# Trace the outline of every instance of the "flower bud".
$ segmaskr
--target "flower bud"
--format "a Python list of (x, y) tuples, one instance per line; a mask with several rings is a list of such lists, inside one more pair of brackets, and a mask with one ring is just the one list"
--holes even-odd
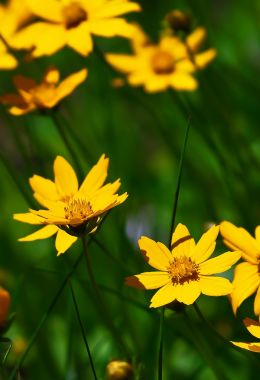
[(10, 306), (10, 295), (8, 291), (2, 288), (0, 288), (0, 327), (4, 327), (6, 321)]
[(168, 23), (170, 28), (175, 32), (182, 31), (187, 33), (190, 31), (191, 23), (191, 16), (184, 12), (177, 10), (173, 10), (175, 11), (172, 11), (165, 16), (165, 19)]
[(131, 364), (129, 362), (121, 360), (112, 360), (112, 361), (108, 363), (106, 371), (107, 376), (107, 380), (132, 380), (133, 378), (133, 368)]

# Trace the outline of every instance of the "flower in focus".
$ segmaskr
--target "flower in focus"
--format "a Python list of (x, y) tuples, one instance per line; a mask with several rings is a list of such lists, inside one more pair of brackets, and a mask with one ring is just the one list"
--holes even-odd
[(172, 88), (178, 90), (183, 90), (192, 91), (196, 89), (198, 85), (196, 80), (191, 74), (196, 70), (195, 66), (189, 58), (186, 45), (178, 38), (173, 36), (162, 36), (158, 44), (152, 44), (149, 40), (138, 27), (131, 40), (133, 52), (135, 54), (107, 54), (106, 59), (114, 68), (127, 75), (127, 79), (130, 85), (135, 86), (143, 86), (146, 92), (154, 92), (163, 91), (168, 88)]
[(246, 299), (256, 292), (254, 303), (254, 311), (255, 315), (260, 316), (260, 226), (256, 227), (255, 232), (255, 238), (248, 233), (244, 228), (238, 227), (229, 222), (225, 221), (220, 224), (220, 232), (226, 245), (233, 250), (240, 250), (244, 261), (236, 266), (234, 272), (234, 280), (233, 282), (234, 288), (231, 294), (231, 300), (234, 313), (236, 313), (238, 308), (242, 303)]
[(133, 379), (133, 368), (131, 364), (129, 362), (121, 360), (113, 360), (108, 363), (106, 370), (107, 378), (109, 380), (129, 380)]
[(125, 280), (127, 285), (142, 289), (159, 289), (152, 298), (150, 306), (156, 308), (170, 303), (176, 300), (187, 305), (194, 303), (201, 293), (210, 296), (220, 296), (230, 294), (233, 287), (228, 279), (216, 276), (210, 276), (213, 274), (221, 273), (229, 269), (241, 256), (240, 252), (227, 252), (216, 257), (208, 259), (214, 251), (219, 230), (219, 226), (214, 226), (204, 233), (196, 245), (186, 226), (182, 224), (178, 224), (172, 236), (171, 245), (171, 251), (162, 243), (154, 241), (146, 236), (139, 239), (139, 246), (145, 261), (157, 271), (143, 273), (129, 277)]
[(83, 56), (87, 56), (93, 49), (92, 35), (96, 35), (106, 37), (120, 36), (128, 38), (131, 36), (133, 29), (132, 25), (127, 23), (124, 18), (118, 17), (133, 11), (139, 11), (140, 7), (137, 3), (126, 0), (60, 0), (47, 0), (43, 2), (36, 0), (27, 0), (28, 5), (33, 13), (42, 20), (32, 24), (18, 32), (12, 41), (12, 46), (21, 49), (34, 49), (30, 54), (34, 57), (38, 57), (44, 55), (51, 55), (67, 45)]
[(41, 83), (37, 84), (33, 79), (24, 77), (20, 75), (14, 76), (13, 81), (18, 93), (16, 94), (7, 94), (0, 97), (0, 102), (11, 106), (8, 111), (10, 113), (17, 116), (29, 113), (37, 109), (40, 110), (53, 108), (55, 106), (65, 97), (72, 93), (76, 87), (82, 83), (87, 78), (87, 70), (83, 69), (70, 75), (66, 79), (59, 83), (60, 77), (59, 71), (54, 67), (50, 67), (45, 74)]
[(70, 165), (63, 157), (59, 156), (54, 160), (54, 182), (39, 176), (33, 176), (30, 180), (30, 184), (34, 192), (34, 196), (40, 204), (47, 209), (36, 211), (30, 209), (28, 213), (18, 214), (14, 214), (14, 219), (26, 223), (44, 226), (39, 230), (32, 234), (18, 240), (23, 241), (32, 241), (40, 239), (44, 239), (57, 234), (55, 244), (59, 255), (67, 251), (72, 244), (83, 234), (92, 233), (96, 230), (103, 216), (106, 212), (124, 202), (128, 195), (125, 193), (119, 196), (116, 192), (121, 185), (120, 180), (104, 185), (107, 175), (109, 159), (102, 155), (98, 162), (93, 167), (87, 175), (79, 188), (77, 177), (73, 169)]
[[(243, 320), (243, 322), (248, 331), (255, 337), (259, 339), (260, 339), (260, 323), (253, 320), (249, 318), (247, 318)], [(260, 353), (260, 341), (258, 342), (252, 343), (236, 342), (232, 341), (233, 344), (241, 348), (252, 351), (252, 352), (256, 352)]]
[(4, 327), (6, 323), (7, 320), (7, 316), (9, 312), (10, 306), (10, 302), (11, 300), (9, 292), (1, 287), (0, 288), (0, 328)]

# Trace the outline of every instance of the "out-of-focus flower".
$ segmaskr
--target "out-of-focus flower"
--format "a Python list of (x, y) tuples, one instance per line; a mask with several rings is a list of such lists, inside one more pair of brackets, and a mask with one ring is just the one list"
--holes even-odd
[(53, 108), (55, 106), (65, 97), (72, 93), (76, 87), (82, 83), (87, 78), (87, 70), (83, 69), (67, 77), (66, 79), (59, 83), (60, 77), (59, 71), (54, 67), (50, 67), (45, 74), (41, 83), (37, 84), (33, 79), (24, 77), (20, 75), (14, 76), (13, 81), (18, 93), (16, 94), (7, 94), (0, 97), (0, 102), (11, 106), (8, 111), (12, 114), (18, 116), (31, 112), (37, 109), (41, 110)]
[(114, 68), (127, 75), (127, 79), (130, 85), (135, 86), (143, 86), (146, 92), (153, 92), (164, 91), (168, 88), (173, 88), (177, 90), (185, 90), (192, 91), (196, 89), (198, 85), (196, 79), (191, 75), (195, 70), (195, 65), (190, 61), (186, 46), (179, 38), (171, 36), (162, 36), (158, 44), (152, 44), (139, 28), (134, 34), (132, 40), (133, 55), (125, 54), (107, 54), (106, 59)]
[[(248, 331), (255, 337), (259, 339), (260, 339), (260, 323), (249, 318), (245, 318), (243, 322)], [(232, 341), (233, 344), (239, 347), (253, 352), (257, 352), (260, 353), (260, 341), (258, 342), (247, 343), (241, 342), (236, 342)]]
[(44, 225), (44, 227), (32, 234), (18, 240), (23, 241), (32, 241), (40, 239), (44, 239), (57, 234), (55, 245), (59, 255), (67, 251), (72, 244), (81, 236), (88, 233), (93, 233), (97, 228), (99, 223), (106, 212), (124, 202), (128, 195), (125, 193), (119, 196), (116, 192), (121, 185), (120, 180), (104, 185), (107, 175), (109, 159), (102, 155), (98, 162), (89, 172), (79, 188), (77, 177), (73, 169), (67, 161), (59, 155), (54, 162), (54, 166), (55, 182), (39, 176), (33, 176), (30, 180), (30, 184), (34, 192), (35, 199), (47, 209), (37, 211), (31, 210), (27, 213), (14, 215), (14, 219), (26, 223), (38, 225)]
[(191, 25), (191, 16), (188, 14), (182, 11), (178, 10), (174, 10), (170, 12), (165, 16), (165, 21), (167, 22), (169, 27), (171, 28), (173, 32), (177, 32), (181, 31), (186, 33), (190, 31)]
[(11, 298), (9, 292), (1, 287), (0, 288), (0, 328), (4, 327), (6, 323), (8, 314), (9, 313)]
[(211, 276), (213, 274), (221, 273), (229, 269), (241, 256), (240, 252), (227, 252), (221, 255), (208, 260), (214, 251), (219, 230), (219, 226), (215, 226), (203, 234), (197, 245), (185, 225), (179, 223), (172, 236), (171, 247), (171, 251), (163, 244), (146, 237), (141, 237), (139, 241), (139, 246), (145, 261), (158, 271), (143, 273), (129, 277), (125, 280), (127, 285), (143, 289), (159, 289), (152, 298), (150, 306), (156, 308), (170, 303), (176, 300), (187, 305), (193, 304), (201, 293), (210, 296), (220, 296), (230, 294), (233, 288), (229, 280), (221, 277)]
[(30, 54), (34, 57), (38, 57), (44, 55), (51, 55), (67, 45), (83, 56), (87, 56), (93, 49), (92, 35), (96, 35), (106, 37), (120, 36), (128, 38), (131, 36), (133, 29), (132, 25), (126, 22), (124, 18), (118, 17), (127, 13), (140, 10), (140, 6), (137, 3), (126, 0), (97, 0), (93, 1), (87, 0), (61, 0), (63, 1), (51, 0), (42, 1), (34, 0), (27, 0), (28, 5), (33, 13), (42, 19), (42, 21), (36, 22), (18, 32), (12, 41), (12, 45), (19, 49), (34, 49)]
[(206, 38), (207, 33), (205, 28), (201, 27), (197, 27), (191, 34), (187, 36), (186, 41), (187, 50), (191, 60), (194, 64), (197, 67), (195, 68), (200, 70), (205, 68), (207, 65), (213, 61), (217, 54), (216, 49), (212, 48), (200, 53), (201, 48)]
[(244, 228), (238, 227), (229, 222), (225, 221), (220, 224), (220, 231), (226, 245), (233, 250), (240, 250), (242, 254), (242, 257), (245, 262), (239, 264), (235, 267), (234, 274), (234, 280), (233, 282), (234, 288), (231, 294), (231, 300), (234, 313), (236, 313), (238, 308), (242, 303), (246, 299), (254, 293), (257, 292), (254, 302), (254, 311), (255, 315), (260, 316), (260, 226), (256, 227), (255, 232), (255, 238), (248, 233)]
[(107, 380), (129, 380), (133, 379), (133, 368), (131, 364), (129, 362), (121, 360), (112, 360), (112, 361), (108, 363), (106, 370), (107, 378)]

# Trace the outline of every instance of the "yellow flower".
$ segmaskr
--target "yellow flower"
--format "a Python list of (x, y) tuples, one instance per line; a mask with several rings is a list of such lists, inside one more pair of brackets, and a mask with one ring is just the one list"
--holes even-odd
[(107, 378), (107, 380), (132, 380), (134, 374), (133, 367), (129, 362), (121, 360), (113, 360), (108, 363), (106, 370)]
[(186, 46), (179, 38), (171, 36), (162, 36), (158, 44), (151, 44), (139, 27), (133, 35), (132, 43), (133, 55), (125, 54), (107, 54), (106, 59), (114, 68), (126, 74), (129, 84), (133, 86), (143, 86), (146, 92), (154, 92), (163, 91), (169, 88), (173, 88), (177, 90), (185, 90), (192, 91), (196, 89), (198, 85), (196, 80), (191, 75), (196, 69), (194, 64), (190, 61)]
[(162, 243), (154, 241), (147, 237), (141, 237), (139, 241), (139, 246), (145, 261), (158, 271), (141, 273), (141, 274), (129, 277), (126, 280), (127, 285), (143, 289), (159, 289), (152, 298), (150, 307), (159, 307), (170, 303), (176, 300), (187, 305), (194, 303), (201, 293), (210, 296), (220, 296), (230, 294), (233, 287), (229, 280), (221, 277), (211, 276), (213, 274), (221, 273), (229, 269), (241, 256), (240, 252), (227, 252), (219, 256), (208, 260), (214, 251), (219, 230), (219, 226), (214, 226), (204, 233), (196, 245), (186, 226), (182, 224), (178, 224), (172, 236), (171, 247), (171, 251)]
[(117, 17), (133, 11), (139, 11), (140, 7), (137, 3), (126, 0), (57, 0), (47, 0), (43, 1), (35, 0), (27, 0), (28, 5), (34, 14), (44, 20), (36, 22), (17, 33), (12, 41), (12, 45), (17, 48), (35, 48), (32, 52), (32, 57), (38, 57), (44, 55), (51, 55), (67, 45), (83, 56), (87, 56), (93, 49), (92, 35), (96, 35), (106, 37), (120, 36), (129, 38), (133, 30), (132, 25), (128, 24), (123, 18)]
[(10, 302), (11, 300), (9, 292), (1, 287), (0, 288), (0, 328), (5, 326), (10, 306)]
[(76, 241), (78, 237), (86, 233), (90, 233), (95, 231), (104, 213), (124, 202), (128, 195), (125, 193), (121, 195), (115, 194), (121, 185), (120, 180), (104, 185), (107, 175), (109, 159), (102, 155), (98, 162), (89, 172), (79, 188), (77, 177), (73, 169), (65, 159), (58, 155), (54, 162), (54, 174), (55, 178), (54, 182), (39, 176), (34, 175), (30, 180), (30, 184), (34, 192), (34, 196), (40, 204), (47, 209), (36, 211), (30, 209), (28, 213), (18, 214), (14, 214), (14, 219), (26, 223), (38, 225), (45, 225), (41, 229), (30, 235), (20, 239), (20, 241), (32, 241), (40, 239), (44, 239), (57, 234), (55, 245), (59, 255), (67, 251), (72, 244)]
[(247, 298), (257, 291), (254, 303), (254, 313), (260, 317), (260, 226), (256, 227), (254, 239), (244, 228), (239, 228), (231, 223), (225, 221), (220, 224), (220, 231), (226, 245), (233, 250), (239, 249), (245, 262), (238, 264), (235, 269), (234, 274), (234, 282), (233, 280), (234, 289), (231, 295), (231, 300), (234, 313), (236, 313), (238, 308), (242, 303)]
[[(245, 318), (243, 322), (249, 332), (255, 337), (259, 339), (260, 339), (260, 323), (253, 320), (249, 318)], [(252, 352), (256, 352), (260, 353), (260, 342), (253, 343), (249, 343), (237, 342), (232, 341), (233, 344), (244, 349), (252, 351)]]
[(205, 28), (201, 27), (197, 27), (186, 39), (186, 44), (191, 61), (193, 62), (196, 67), (196, 69), (203, 69), (215, 58), (217, 53), (216, 49), (212, 48), (200, 53), (200, 49), (206, 38), (207, 33)]
[(24, 77), (20, 75), (15, 76), (13, 79), (14, 84), (17, 90), (18, 94), (7, 94), (0, 97), (0, 102), (11, 106), (8, 111), (12, 114), (17, 116), (29, 113), (37, 109), (40, 110), (53, 108), (55, 106), (65, 97), (69, 95), (74, 89), (86, 79), (87, 75), (87, 70), (83, 69), (69, 76), (64, 80), (58, 84), (60, 77), (59, 71), (55, 67), (50, 67), (45, 74), (41, 83), (37, 84), (33, 79)]

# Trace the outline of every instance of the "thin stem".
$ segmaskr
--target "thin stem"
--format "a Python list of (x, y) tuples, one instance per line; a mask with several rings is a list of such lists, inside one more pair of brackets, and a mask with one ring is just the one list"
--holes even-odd
[(112, 321), (106, 306), (104, 303), (99, 290), (93, 271), (92, 266), (84, 237), (83, 236), (82, 241), (84, 250), (87, 269), (91, 283), (97, 299), (97, 304), (100, 309), (100, 311), (105, 318), (105, 320), (107, 324), (121, 348), (125, 353), (127, 357), (131, 356), (121, 337), (118, 333)]
[(80, 326), (81, 332), (84, 342), (88, 355), (91, 367), (93, 374), (95, 380), (98, 380), (95, 369), (94, 364), (90, 350), (84, 328), (83, 324), (81, 319), (79, 310), (75, 295), (71, 281), (70, 282), (70, 288), (74, 305), (76, 313), (78, 320)]
[(165, 309), (164, 306), (161, 310), (160, 321), (159, 340), (159, 346), (158, 365), (158, 380), (162, 380), (163, 370), (163, 349), (164, 331), (164, 319)]
[(56, 111), (52, 111), (50, 115), (51, 115), (53, 121), (63, 141), (75, 164), (78, 172), (81, 176), (83, 179), (83, 173), (79, 162), (76, 154), (72, 146), (70, 141), (66, 135), (66, 134), (64, 130), (63, 123), (62, 123), (57, 115)]

